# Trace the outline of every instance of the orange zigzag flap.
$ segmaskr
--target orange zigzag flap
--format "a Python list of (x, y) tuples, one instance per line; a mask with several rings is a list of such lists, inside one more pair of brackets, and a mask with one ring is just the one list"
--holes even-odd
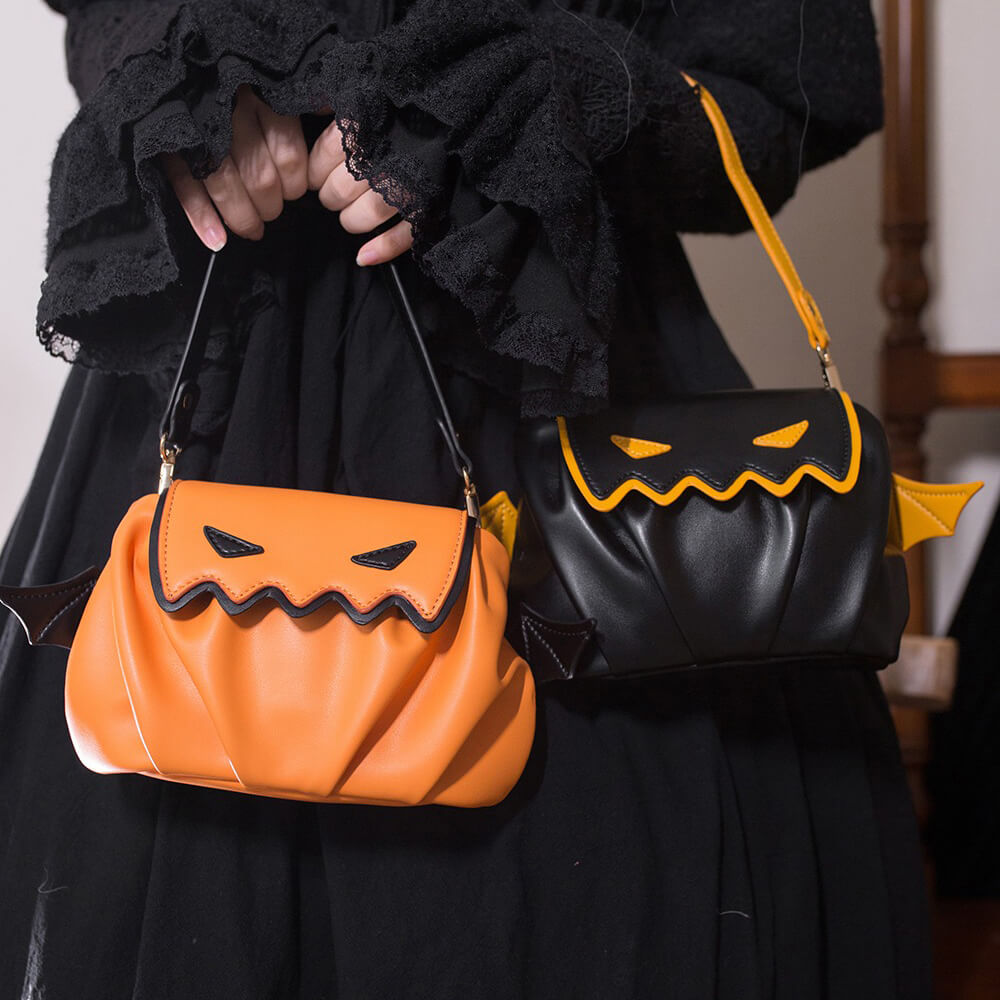
[(334, 600), (359, 625), (374, 620), (391, 607), (397, 607), (420, 631), (431, 632), (443, 622), (466, 582), (477, 528), (465, 510), (302, 490), (178, 480), (159, 499), (150, 539), (150, 573), (157, 601), (165, 611), (178, 611), (201, 593), (210, 593), (229, 614), (238, 614), (265, 597), (275, 602), (290, 616), (301, 617)]

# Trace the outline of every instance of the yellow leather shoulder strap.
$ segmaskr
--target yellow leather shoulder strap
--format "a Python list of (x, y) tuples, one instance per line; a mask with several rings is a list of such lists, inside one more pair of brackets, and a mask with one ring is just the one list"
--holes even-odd
[(785, 286), (806, 329), (810, 343), (819, 355), (827, 383), (840, 388), (835, 367), (829, 355), (830, 340), (819, 309), (812, 296), (805, 288), (788, 254), (759, 195), (747, 174), (731, 131), (720, 107), (708, 90), (685, 72), (683, 77), (698, 94), (702, 106), (714, 130), (728, 178), (741, 201), (752, 225)]

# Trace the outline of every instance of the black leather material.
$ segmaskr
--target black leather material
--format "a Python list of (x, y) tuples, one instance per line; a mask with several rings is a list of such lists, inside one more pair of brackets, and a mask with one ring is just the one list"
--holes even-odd
[(161, 418), (160, 427), (161, 440), (165, 445), (181, 450), (187, 445), (190, 437), (193, 417), (201, 393), (198, 379), (207, 346), (219, 283), (213, 284), (211, 279), (219, 255), (212, 253), (209, 257), (193, 316), (185, 348), (165, 410)]
[(596, 624), (593, 619), (571, 623), (550, 621), (523, 603), (520, 606), (520, 625), (525, 654), (536, 674), (569, 679), (575, 677), (590, 645)]
[[(843, 494), (807, 475), (784, 499), (749, 481), (731, 500), (716, 500), (690, 486), (665, 507), (631, 490), (607, 513), (590, 506), (573, 480), (563, 455), (556, 421), (544, 420), (523, 426), (518, 443), (518, 465), (525, 496), (511, 574), (511, 641), (525, 654), (523, 615), (541, 617), (551, 628), (572, 630), (589, 619), (596, 623), (590, 647), (578, 655), (572, 676), (631, 676), (696, 666), (748, 664), (801, 659), (878, 668), (895, 659), (909, 608), (903, 557), (885, 553), (892, 482), (886, 438), (877, 418), (857, 405), (861, 452), (857, 483)], [(721, 487), (751, 463), (787, 473), (790, 464), (808, 459), (828, 463), (832, 475), (845, 467), (843, 429), (835, 418), (839, 394), (823, 389), (724, 392), (575, 418), (566, 423), (575, 454), (584, 454), (589, 479), (607, 491), (628, 472), (674, 463), (673, 478), (699, 471)], [(671, 444), (671, 452), (646, 459), (631, 459), (609, 440), (613, 433)], [(789, 450), (752, 446), (753, 437), (808, 419), (809, 431)], [(550, 656), (531, 662), (539, 681), (567, 676)]]
[[(814, 465), (838, 481), (846, 480), (851, 454), (851, 434), (846, 402), (839, 392), (806, 389), (794, 390), (742, 392), (734, 401), (731, 394), (708, 394), (646, 408), (581, 416), (567, 423), (571, 445), (582, 474), (593, 494), (603, 501), (628, 479), (638, 479), (658, 493), (666, 493), (686, 476), (694, 475), (716, 491), (723, 491), (748, 469), (775, 483), (781, 483), (804, 464)], [(671, 447), (669, 451), (646, 458), (632, 458), (611, 440), (611, 434), (654, 441)], [(756, 438), (805, 421), (809, 424), (792, 447), (754, 445)]]
[[(189, 442), (194, 413), (200, 397), (199, 378), (211, 329), (211, 321), (218, 304), (220, 279), (213, 280), (213, 274), (221, 265), (218, 251), (209, 256), (178, 371), (160, 425), (161, 445), (180, 453)], [(460, 445), (447, 402), (442, 391), (419, 324), (396, 264), (390, 260), (381, 268), (412, 341), (440, 412), (438, 423), (457, 473), (464, 480), (474, 472), (470, 458)]]
[(242, 539), (209, 525), (205, 525), (203, 529), (206, 538), (214, 550), (224, 558), (234, 558), (262, 554), (265, 550), (259, 545)]
[(411, 540), (351, 556), (351, 561), (360, 565), (385, 570), (391, 570), (399, 566), (413, 551), (416, 547), (416, 541)]
[(71, 578), (51, 585), (30, 587), (0, 587), (0, 601), (19, 619), (31, 645), (50, 645), (70, 648), (84, 610), (100, 573), (96, 567), (90, 567)]

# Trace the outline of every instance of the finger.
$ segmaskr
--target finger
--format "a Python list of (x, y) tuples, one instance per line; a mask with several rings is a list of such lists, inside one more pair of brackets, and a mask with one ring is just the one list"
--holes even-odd
[(264, 223), (241, 178), (240, 173), (231, 157), (227, 156), (217, 171), (205, 179), (204, 183), (207, 191), (225, 222), (233, 232), (242, 237), (254, 240), (262, 238), (264, 231)]
[(296, 200), (304, 195), (308, 186), (308, 153), (302, 129), (301, 121), (298, 117), (278, 115), (261, 101), (257, 109), (258, 120), (273, 163), (277, 169), (284, 201)]
[(183, 158), (176, 154), (171, 154), (165, 158), (164, 167), (166, 175), (190, 224), (198, 237), (208, 249), (217, 252), (225, 246), (227, 237), (224, 226), (203, 183), (193, 177)]
[(399, 256), (411, 248), (413, 244), (413, 232), (411, 223), (403, 219), (397, 224), (366, 243), (360, 249), (357, 256), (357, 263), (362, 266), (372, 265), (386, 262)]
[(342, 139), (342, 134), (336, 123), (331, 123), (321, 134), (314, 144), (309, 158), (308, 171), (308, 184), (310, 189), (317, 190), (321, 188), (333, 169), (345, 161), (345, 156)]
[(341, 163), (331, 171), (319, 191), (319, 200), (329, 211), (342, 211), (357, 200), (370, 189), (367, 180), (358, 180), (350, 173), (345, 163)]
[(398, 210), (387, 204), (377, 192), (369, 190), (340, 212), (339, 219), (341, 226), (347, 231), (353, 233), (364, 233), (370, 231), (380, 224), (396, 215)]
[(258, 118), (258, 107), (261, 103), (255, 99), (251, 101), (238, 101), (233, 116), (233, 136), (231, 154), (246, 192), (249, 196), (260, 218), (265, 222), (274, 220), (280, 215), (284, 202), (279, 172), (273, 161)]

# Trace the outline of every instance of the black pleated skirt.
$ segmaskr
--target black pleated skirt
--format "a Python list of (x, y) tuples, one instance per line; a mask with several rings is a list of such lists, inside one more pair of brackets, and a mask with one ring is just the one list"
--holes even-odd
[[(64, 650), (28, 647), (15, 621), (5, 620), (0, 641), (0, 997), (39, 1000), (285, 1000), (569, 1000), (923, 999), (929, 996), (929, 942), (918, 838), (890, 716), (874, 674), (808, 667), (691, 673), (640, 682), (542, 688), (537, 737), (525, 775), (503, 804), (484, 810), (315, 805), (213, 791), (132, 776), (98, 776), (84, 769), (71, 749), (63, 714)], [(198, 420), (201, 441), (181, 457), (178, 475), (447, 503), (456, 493), (425, 384), (380, 274), (347, 266), (353, 251), (303, 255), (241, 310), (216, 340)], [(8, 583), (53, 582), (106, 559), (112, 531), (132, 500), (156, 488), (158, 418), (172, 373), (152, 378), (73, 370), (69, 375), (41, 461), (0, 560), (0, 579)], [(513, 487), (512, 406), (457, 370), (441, 372), (464, 439), (479, 464), (480, 493)]]

